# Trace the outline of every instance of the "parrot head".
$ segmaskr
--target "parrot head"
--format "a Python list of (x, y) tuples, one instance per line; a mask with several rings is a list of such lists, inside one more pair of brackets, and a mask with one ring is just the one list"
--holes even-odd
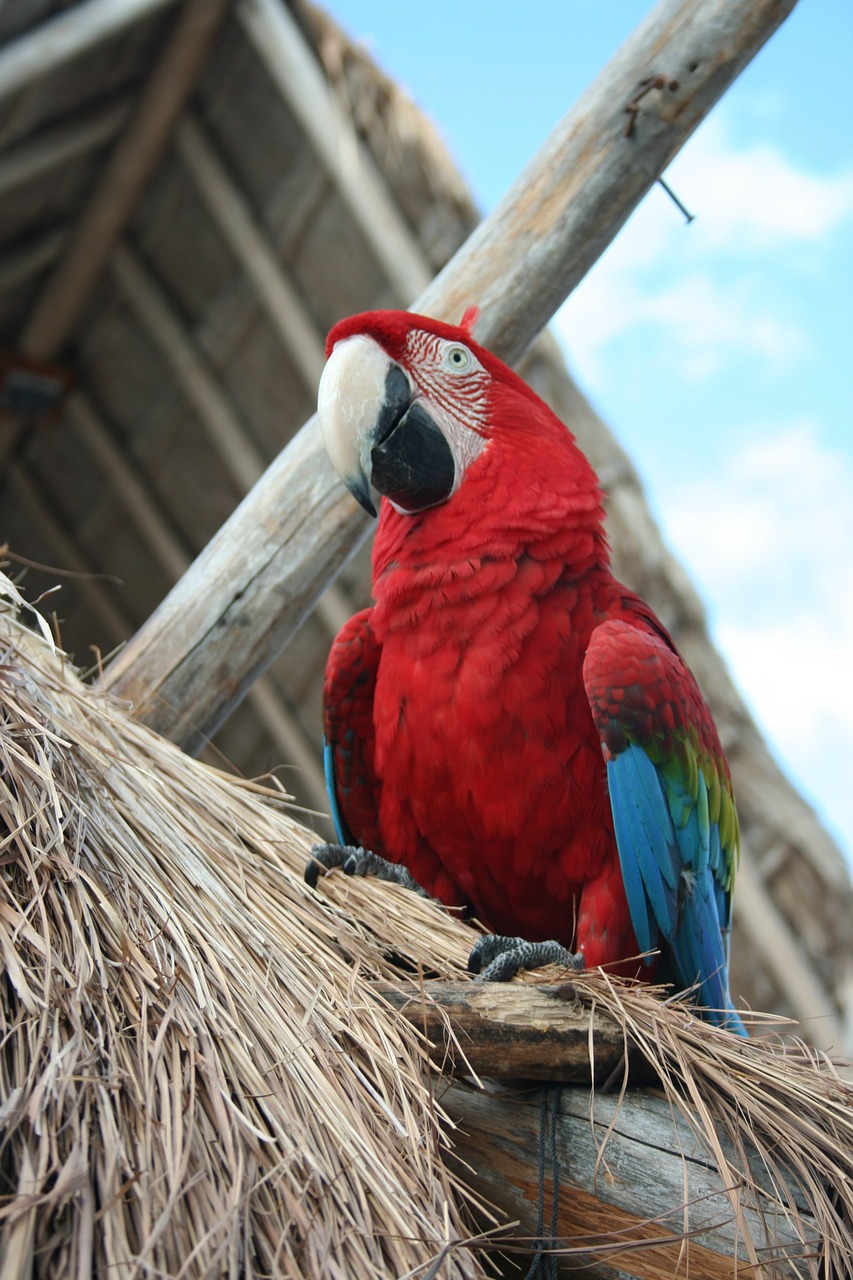
[(375, 493), (385, 496), (399, 513), (410, 516), (448, 501), (460, 489), (469, 467), (510, 429), (517, 443), (527, 424), (535, 423), (538, 448), (549, 435), (561, 447), (575, 443), (567, 429), (513, 371), (471, 338), (469, 323), (459, 327), (407, 312), (377, 311), (349, 317), (333, 327), (327, 339), (327, 362), (320, 382), (318, 402), (321, 429), (332, 464), (351, 493), (368, 513), (376, 516)]
[(404, 312), (371, 312), (344, 319), (332, 329), (327, 340), (328, 359), (320, 383), (318, 399), (321, 429), (330, 459), (349, 490), (369, 514), (377, 515), (371, 491), (384, 495), (402, 513), (411, 514), (447, 501), (459, 486), (467, 466), (483, 448), (487, 434), (486, 397), (490, 376), (484, 360), (493, 359), (474, 344), (466, 330)]

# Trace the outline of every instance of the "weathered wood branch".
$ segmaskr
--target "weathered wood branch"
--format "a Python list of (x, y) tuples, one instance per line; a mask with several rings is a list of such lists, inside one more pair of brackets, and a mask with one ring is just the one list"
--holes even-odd
[[(590, 1276), (597, 1280), (667, 1280), (676, 1275), (695, 1275), (707, 1280), (733, 1280), (737, 1275), (756, 1274), (775, 1280), (809, 1274), (801, 1258), (821, 1246), (817, 1229), (804, 1241), (786, 1216), (768, 1211), (766, 1220), (757, 1212), (745, 1187), (731, 1191), (721, 1178), (713, 1155), (698, 1141), (691, 1125), (660, 1096), (632, 1088), (622, 1097), (569, 1086), (550, 1092), (550, 1107), (557, 1101), (556, 1143), (559, 1160), (558, 1243), (573, 1252), (564, 1254), (564, 1273)], [(479, 1089), (460, 1081), (441, 1094), (441, 1104), (456, 1126), (452, 1144), (471, 1188), (519, 1223), (518, 1237), (536, 1238), (540, 1160), (541, 1090), (501, 1084)], [(553, 1185), (550, 1158), (545, 1161), (545, 1223), (550, 1225)], [(762, 1268), (750, 1272), (744, 1227), (761, 1257)], [(811, 1222), (796, 1185), (788, 1188), (803, 1222)], [(759, 1187), (765, 1182), (757, 1159), (750, 1172)], [(724, 1140), (723, 1153), (737, 1167), (737, 1157)]]
[[(492, 214), (415, 304), (416, 308), (456, 319), (471, 301), (482, 306), (478, 335), (505, 359), (516, 360), (610, 240), (704, 116), (792, 8), (795, 0), (663, 0), (620, 50)], [(299, 626), (329, 581), (363, 539), (368, 526), (330, 471), (313, 420), (297, 435), (106, 674), (106, 683), (129, 701), (152, 726), (193, 750), (226, 717)], [(664, 75), (666, 88), (646, 93), (636, 116), (626, 111), (648, 79)]]
[[(453, 1083), (438, 1091), (442, 1107), (457, 1127), (451, 1135), (455, 1157), (464, 1163), (466, 1182), (518, 1224), (518, 1237), (536, 1236), (540, 1176), (545, 1178), (546, 1220), (549, 1224), (553, 1177), (550, 1134), (553, 1127), (559, 1164), (559, 1241), (575, 1251), (566, 1257), (567, 1270), (590, 1266), (592, 1275), (607, 1280), (627, 1275), (657, 1280), (688, 1270), (710, 1278), (735, 1276), (735, 1258), (754, 1263), (753, 1248), (767, 1267), (765, 1276), (785, 1277), (803, 1274), (791, 1261), (818, 1244), (818, 1230), (802, 1186), (792, 1174), (776, 1172), (784, 1184), (783, 1200), (795, 1210), (788, 1218), (780, 1206), (780, 1185), (772, 1182), (756, 1149), (749, 1143), (746, 1119), (742, 1151), (718, 1133), (719, 1152), (713, 1151), (687, 1103), (636, 1086), (658, 1080), (653, 1068), (627, 1040), (619, 1020), (578, 1000), (575, 985), (487, 984), (433, 980), (403, 986), (377, 982), (376, 993), (423, 1033), (433, 1062)], [(542, 1151), (543, 1098), (547, 1104), (544, 1166)]]
[[(434, 982), (408, 987), (376, 984), (377, 993), (426, 1036), (432, 1061), (447, 1075), (472, 1075), (500, 1079), (574, 1083), (605, 1082), (624, 1066), (626, 1051), (630, 1053), (621, 1026), (606, 1015), (593, 1012), (574, 999), (571, 983), (555, 986), (483, 984), (469, 982)], [(644, 1063), (632, 1062), (632, 1081), (641, 1082)]]

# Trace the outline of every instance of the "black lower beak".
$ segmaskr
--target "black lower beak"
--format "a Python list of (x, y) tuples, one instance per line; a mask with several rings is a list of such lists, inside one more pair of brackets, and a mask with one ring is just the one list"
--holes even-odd
[(391, 365), (386, 380), (386, 392), (382, 411), (375, 432), (375, 442), (371, 452), (371, 482), (372, 486), (406, 512), (416, 512), (443, 502), (452, 494), (456, 478), (454, 457), (446, 438), (423, 404), (416, 400), (410, 403), (409, 381), (398, 365)]
[(450, 497), (455, 483), (455, 465), (450, 446), (434, 420), (419, 402), (415, 402), (402, 416), (381, 444), (374, 446), (371, 452), (373, 486), (403, 510), (413, 513), (438, 504)]

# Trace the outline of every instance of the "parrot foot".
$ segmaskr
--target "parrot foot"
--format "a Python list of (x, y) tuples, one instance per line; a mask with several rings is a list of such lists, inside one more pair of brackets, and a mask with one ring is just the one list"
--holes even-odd
[(426, 898), (431, 898), (402, 864), (395, 864), (361, 847), (332, 844), (320, 844), (313, 847), (304, 874), (305, 881), (312, 888), (316, 887), (321, 872), (325, 873), (340, 866), (348, 876), (368, 876), (398, 884)]
[(553, 963), (580, 971), (586, 966), (583, 953), (573, 953), (556, 941), (531, 942), (519, 937), (489, 934), (482, 937), (475, 945), (469, 957), (468, 966), (470, 972), (477, 974), (479, 981), (508, 981), (522, 969), (531, 970)]

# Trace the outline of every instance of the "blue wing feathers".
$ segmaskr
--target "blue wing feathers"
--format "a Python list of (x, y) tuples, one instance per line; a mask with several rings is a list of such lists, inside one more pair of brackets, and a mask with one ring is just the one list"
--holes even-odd
[(671, 942), (677, 911), (677, 857), (673, 826), (654, 766), (641, 748), (632, 745), (606, 764), (617, 845), (632, 921), (640, 948), (645, 951), (657, 947), (659, 930)]
[[(656, 766), (641, 746), (631, 743), (607, 762), (607, 776), (618, 851), (634, 932), (643, 951), (657, 947), (660, 934), (670, 943), (681, 979), (688, 986), (694, 985), (710, 1019), (742, 1034), (747, 1034), (730, 1001), (727, 979), (727, 943), (724, 932), (729, 924), (729, 896), (721, 877), (724, 862), (718, 826), (710, 821), (708, 788), (701, 770), (697, 770), (696, 793), (689, 811), (683, 801), (685, 788), (675, 787), (676, 801), (673, 805), (673, 780)], [(681, 819), (680, 825), (674, 821), (673, 812)]]
[(331, 744), (324, 740), (323, 747), (323, 759), (326, 788), (332, 817), (339, 842), (344, 846), (352, 842), (346, 829), (341, 812), (338, 798), (334, 764), (334, 753)]

